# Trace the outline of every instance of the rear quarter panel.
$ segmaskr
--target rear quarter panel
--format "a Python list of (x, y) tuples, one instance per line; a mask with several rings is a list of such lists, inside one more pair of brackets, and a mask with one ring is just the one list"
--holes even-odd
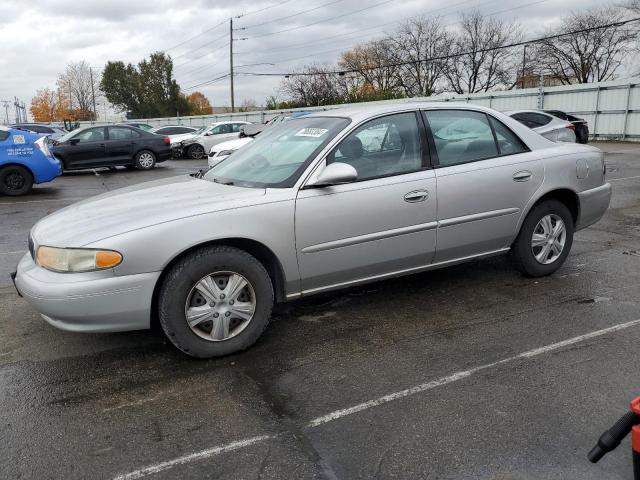
[(562, 189), (569, 190), (577, 194), (600, 186), (604, 183), (603, 162), (603, 153), (595, 147), (577, 144), (564, 144), (545, 149), (538, 150), (545, 167), (545, 175), (541, 186), (530, 200), (520, 219), (518, 230), (531, 209), (540, 198), (553, 191)]

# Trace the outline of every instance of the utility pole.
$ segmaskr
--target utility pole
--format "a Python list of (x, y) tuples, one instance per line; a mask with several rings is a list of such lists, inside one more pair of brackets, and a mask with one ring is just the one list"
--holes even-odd
[(1, 101), (4, 107), (5, 111), (5, 123), (8, 125), (10, 123), (9, 118), (9, 108), (10, 102), (6, 100), (3, 100)]
[(233, 59), (233, 18), (230, 18), (230, 39), (229, 43), (230, 49), (230, 89), (231, 111), (232, 113), (235, 112), (234, 97), (234, 82)]
[(523, 50), (522, 72), (521, 83), (521, 88), (524, 89), (525, 87), (525, 72), (526, 58), (526, 54), (527, 44), (525, 44)]
[(91, 85), (92, 99), (93, 105), (94, 117), (97, 121), (98, 115), (97, 117), (96, 105), (93, 76), (92, 72), (92, 68), (90, 66), (90, 79)]

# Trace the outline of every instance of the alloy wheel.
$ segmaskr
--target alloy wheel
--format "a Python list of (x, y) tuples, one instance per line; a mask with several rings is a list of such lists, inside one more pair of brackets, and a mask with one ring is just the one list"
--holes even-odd
[(199, 159), (203, 158), (204, 154), (204, 150), (202, 146), (198, 145), (193, 145), (189, 150), (189, 157), (192, 159)]
[(139, 156), (138, 161), (140, 166), (144, 168), (148, 168), (152, 167), (154, 162), (154, 158), (152, 154), (148, 152), (144, 152)]
[(234, 337), (243, 331), (249, 324), (253, 318), (256, 307), (256, 296), (252, 285), (245, 277), (235, 272), (227, 271), (222, 271), (208, 274), (195, 283), (188, 295), (185, 304), (185, 318), (191, 330), (197, 335), (205, 340), (217, 342), (227, 340)]

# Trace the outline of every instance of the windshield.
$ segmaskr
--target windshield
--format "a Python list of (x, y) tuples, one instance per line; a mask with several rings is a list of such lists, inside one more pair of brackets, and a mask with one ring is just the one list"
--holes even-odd
[(208, 180), (242, 186), (265, 187), (291, 187), (301, 172), (321, 149), (338, 133), (348, 125), (349, 119), (334, 117), (310, 117), (284, 122), (265, 130), (252, 142), (209, 170), (203, 177)]

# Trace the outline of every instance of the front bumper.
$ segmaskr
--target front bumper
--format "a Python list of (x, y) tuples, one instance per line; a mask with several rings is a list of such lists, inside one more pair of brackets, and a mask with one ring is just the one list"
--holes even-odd
[(579, 203), (579, 217), (576, 226), (576, 231), (585, 228), (599, 221), (607, 210), (609, 206), (612, 193), (612, 187), (608, 182), (601, 186), (578, 193)]
[(19, 262), (14, 280), (17, 291), (52, 325), (63, 330), (82, 332), (110, 332), (145, 329), (150, 327), (151, 304), (154, 287), (161, 273), (156, 272), (122, 276), (114, 276), (112, 271), (105, 271), (69, 274), (52, 272), (37, 266), (28, 252)]

